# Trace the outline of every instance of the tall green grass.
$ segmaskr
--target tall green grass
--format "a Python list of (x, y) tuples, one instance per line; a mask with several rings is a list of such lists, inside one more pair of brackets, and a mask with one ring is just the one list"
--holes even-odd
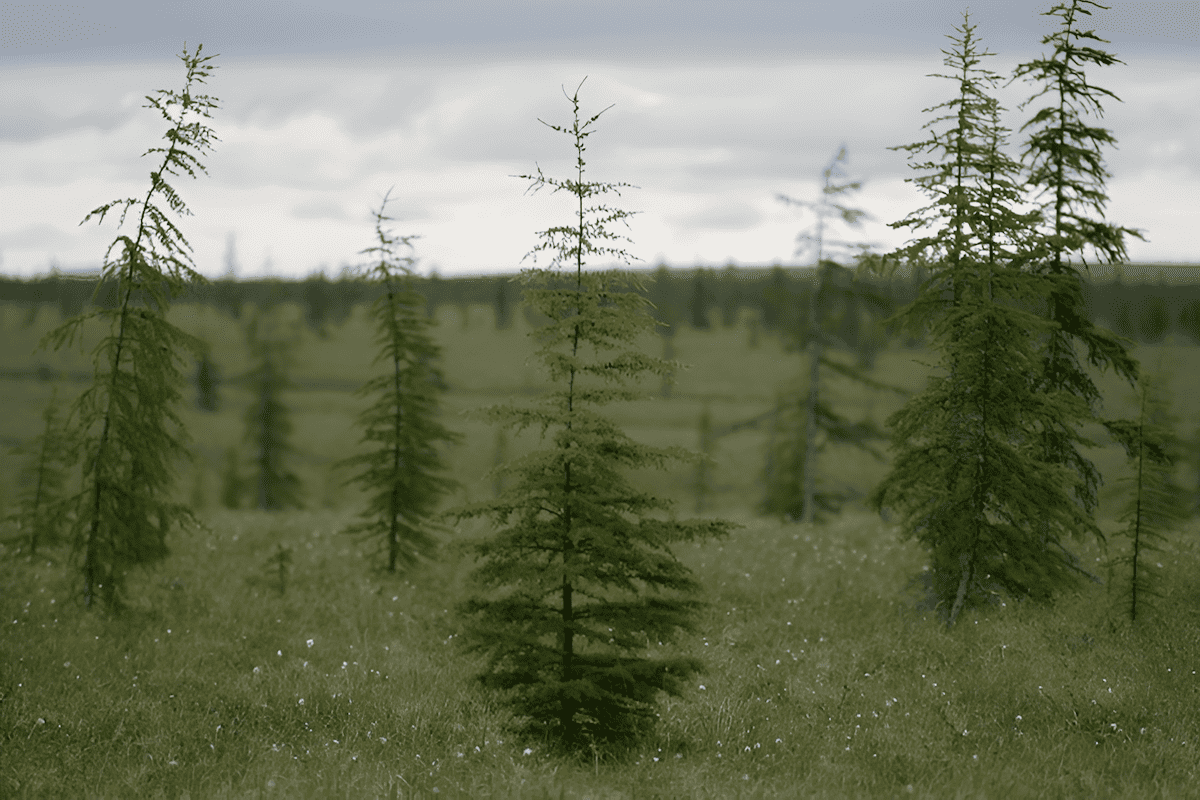
[[(720, 511), (750, 525), (721, 543), (684, 547), (679, 555), (704, 581), (712, 602), (698, 634), (676, 647), (708, 664), (683, 699), (665, 703), (657, 735), (626, 755), (585, 763), (557, 759), (506, 736), (505, 717), (468, 678), (480, 667), (456, 649), (447, 611), (462, 594), (467, 565), (450, 557), (410, 583), (372, 571), (349, 537), (336, 535), (348, 512), (211, 512), (202, 516), (213, 532), (176, 542), (166, 564), (130, 582), (135, 605), (122, 619), (80, 613), (58, 560), (3, 561), (0, 606), (0, 794), (6, 797), (738, 797), (1189, 797), (1200, 778), (1200, 659), (1197, 537), (1174, 537), (1162, 554), (1164, 616), (1132, 630), (1107, 611), (1107, 589), (1093, 586), (1049, 609), (1003, 605), (965, 615), (953, 632), (914, 609), (905, 585), (923, 556), (874, 519), (852, 512), (828, 526), (782, 525)], [(285, 596), (268, 585), (271, 555), (279, 544), (294, 549), (293, 570)]]

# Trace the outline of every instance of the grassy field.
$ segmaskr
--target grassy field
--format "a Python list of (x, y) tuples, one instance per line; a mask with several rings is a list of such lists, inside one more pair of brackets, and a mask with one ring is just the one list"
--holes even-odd
[[(200, 471), (183, 470), (181, 497), (200, 489), (207, 532), (175, 536), (168, 561), (130, 581), (135, 607), (119, 620), (82, 612), (63, 551), (28, 560), (0, 557), (0, 797), (1005, 797), (1200, 797), (1200, 541), (1194, 521), (1153, 562), (1163, 578), (1156, 613), (1134, 629), (1121, 619), (1114, 586), (1089, 585), (1050, 608), (1000, 605), (964, 616), (951, 632), (917, 609), (909, 580), (923, 568), (923, 552), (854, 506), (825, 526), (785, 524), (752, 516), (766, 431), (747, 431), (720, 440), (714, 513), (747, 525), (728, 539), (678, 551), (708, 589), (710, 602), (697, 634), (672, 646), (708, 664), (685, 697), (663, 704), (657, 735), (628, 754), (565, 762), (504, 734), (505, 714), (469, 680), (480, 664), (456, 647), (450, 609), (464, 594), (468, 563), (456, 550), (406, 580), (384, 575), (362, 545), (336, 532), (355, 518), (357, 500), (326, 467), (355, 450), (357, 399), (336, 391), (294, 392), (290, 398), (309, 510), (273, 513), (215, 508), (221, 453), (239, 441), (248, 394), (225, 386), (217, 415), (182, 409), (201, 456)], [(684, 330), (675, 339), (677, 357), (694, 366), (679, 376), (671, 396), (612, 410), (636, 439), (696, 447), (696, 421), (706, 400), (718, 426), (761, 413), (804, 366), (767, 336), (752, 350), (747, 329)], [(542, 386), (523, 327), (497, 333), (482, 306), (464, 328), (454, 309), (442, 309), (436, 334), (445, 351), (447, 417), (468, 439), (447, 456), (466, 488), (454, 501), (487, 495), (496, 432), (462, 413)], [(366, 380), (373, 353), (361, 309), (326, 342), (307, 334), (294, 377)], [(64, 369), (90, 369), (78, 352), (29, 356), (40, 335), (58, 320), (46, 308), (30, 328), (21, 328), (22, 310), (3, 310), (2, 368), (27, 368), (38, 360)], [(1177, 414), (1192, 425), (1200, 414), (1200, 350), (1171, 345), (1137, 350), (1144, 364), (1172, 369)], [(240, 329), (228, 319), (176, 306), (172, 321), (214, 343), (214, 357), (226, 377), (248, 369)], [(0, 437), (22, 440), (39, 431), (47, 384), (5, 382)], [(832, 452), (822, 463), (831, 481), (869, 489), (887, 467), (852, 452)], [(927, 372), (916, 353), (893, 349), (880, 355), (874, 377), (919, 390)], [(901, 401), (835, 384), (831, 395), (849, 411), (883, 420)], [(639, 475), (648, 487), (691, 508), (690, 472)], [(1097, 376), (1111, 415), (1133, 410), (1128, 389), (1108, 376)], [(1123, 453), (1113, 447), (1089, 452), (1109, 484), (1125, 473)], [(281, 545), (294, 554), (284, 585), (269, 559)], [(0, 483), (10, 503), (17, 460), (5, 454)], [(1102, 494), (1101, 527), (1111, 533), (1115, 497)], [(1102, 552), (1084, 543), (1078, 552), (1105, 575)], [(484, 530), (465, 525), (454, 538), (466, 542)], [(510, 455), (537, 442), (526, 436), (511, 443)]]

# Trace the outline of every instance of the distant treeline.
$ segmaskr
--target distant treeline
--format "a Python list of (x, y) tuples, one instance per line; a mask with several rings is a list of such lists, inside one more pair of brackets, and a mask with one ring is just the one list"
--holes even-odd
[[(788, 266), (670, 269), (662, 265), (647, 273), (647, 296), (656, 307), (655, 317), (671, 326), (662, 330), (668, 337), (679, 324), (701, 329), (735, 326), (747, 308), (765, 333), (789, 333), (806, 324), (803, 313), (814, 274), (813, 268)], [(1162, 265), (1128, 265), (1093, 269), (1093, 277), (1084, 276), (1085, 300), (1093, 321), (1133, 340), (1153, 344), (1174, 333), (1200, 345), (1200, 268)], [(308, 324), (315, 330), (345, 322), (355, 306), (372, 302), (384, 291), (382, 286), (344, 277), (331, 281), (321, 274), (301, 280), (266, 278), (243, 281), (228, 278), (190, 287), (173, 302), (208, 304), (237, 319), (247, 303), (259, 307), (290, 302), (304, 308)], [(427, 312), (432, 317), (440, 306), (492, 305), (497, 328), (507, 328), (518, 309), (533, 326), (541, 322), (534, 311), (521, 305), (522, 288), (512, 274), (442, 278), (435, 275), (415, 278), (416, 287), (427, 300)], [(64, 318), (78, 315), (90, 301), (97, 284), (96, 277), (58, 274), (29, 280), (0, 276), (0, 303), (27, 307), (32, 311), (44, 304), (57, 305)], [(896, 310), (914, 299), (925, 276), (918, 270), (887, 280), (873, 276), (863, 277), (860, 287), (883, 295)], [(833, 331), (850, 347), (859, 347), (881, 317), (867, 312), (871, 305), (854, 303)], [(98, 306), (111, 308), (116, 302), (116, 283), (106, 280), (95, 299)], [(1155, 282), (1128, 282), (1127, 275), (1154, 277)], [(906, 346), (922, 347), (922, 340), (905, 337)], [(1163, 272), (1173, 273), (1171, 284), (1163, 281)], [(890, 339), (897, 331), (884, 329)]]

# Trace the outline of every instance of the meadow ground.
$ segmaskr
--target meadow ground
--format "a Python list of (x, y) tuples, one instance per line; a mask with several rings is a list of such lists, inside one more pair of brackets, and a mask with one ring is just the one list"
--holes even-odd
[[(906, 585), (923, 557), (875, 519), (854, 512), (826, 526), (788, 525), (741, 517), (748, 525), (726, 540), (680, 550), (708, 588), (712, 603), (695, 634), (665, 648), (699, 656), (708, 666), (680, 698), (663, 703), (657, 734), (625, 756), (569, 762), (505, 735), (505, 713), (470, 681), (480, 662), (457, 648), (449, 609), (464, 591), (464, 563), (452, 555), (405, 582), (373, 571), (349, 538), (335, 532), (348, 518), (332, 512), (213, 512), (204, 515), (212, 531), (179, 538), (168, 562), (132, 582), (136, 606), (120, 620), (81, 612), (56, 556), (30, 564), (5, 560), (0, 605), (0, 729), (3, 741), (0, 794), (9, 797), (789, 797), (1195, 797), (1200, 780), (1200, 642), (1198, 638), (1200, 549), (1193, 531), (1161, 554), (1165, 590), (1158, 617), (1131, 630), (1102, 586), (1088, 586), (1049, 609), (1003, 605), (965, 616), (952, 632), (916, 611)], [(280, 543), (295, 553), (284, 594), (269, 559)]]
[[(1136, 628), (1124, 621), (1114, 585), (1086, 585), (1047, 608), (1008, 603), (969, 613), (950, 632), (916, 608), (910, 582), (925, 562), (920, 550), (874, 516), (853, 508), (825, 525), (785, 524), (752, 516), (764, 431), (741, 432), (718, 444), (713, 513), (746, 524), (725, 541), (681, 547), (678, 556), (697, 572), (711, 602), (695, 633), (661, 649), (702, 657), (707, 666), (681, 698), (664, 701), (656, 734), (629, 753), (567, 761), (505, 734), (506, 713), (470, 680), (481, 662), (457, 647), (451, 608), (466, 594), (469, 562), (455, 547), (405, 580), (380, 573), (367, 547), (336, 532), (356, 519), (355, 495), (324, 474), (324, 464), (354, 452), (353, 414), (363, 405), (338, 392), (295, 392), (293, 410), (310, 510), (271, 513), (214, 508), (220, 451), (237, 441), (248, 394), (226, 386), (221, 413), (183, 412), (202, 457), (200, 470), (183, 472), (181, 495), (200, 494), (207, 531), (175, 535), (167, 562), (131, 577), (132, 608), (119, 619), (82, 611), (64, 550), (43, 552), (36, 562), (0, 552), (0, 797), (926, 797), (1200, 797), (1200, 539), (1195, 521), (1172, 537), (1153, 562), (1163, 595)], [(613, 411), (641, 441), (696, 447), (696, 418), (706, 397), (720, 425), (755, 415), (803, 366), (767, 337), (750, 350), (745, 329), (679, 333), (677, 356), (695, 366), (680, 376), (672, 396)], [(448, 459), (466, 486), (454, 502), (489, 493), (483, 474), (494, 458), (494, 430), (457, 413), (539, 388), (521, 329), (495, 334), (488, 318), (463, 327), (446, 308), (437, 334), (445, 349), (448, 415), (469, 437)], [(298, 376), (364, 378), (371, 363), (360, 311), (329, 340), (306, 339)], [(39, 429), (45, 384), (6, 382), (1, 435), (22, 438)], [(225, 375), (239, 373), (237, 326), (198, 314), (187, 328), (212, 340)], [(851, 452), (828, 457), (830, 479), (868, 489), (887, 468)], [(6, 308), (4, 367), (27, 367), (43, 320), (26, 330)], [(874, 377), (920, 388), (925, 374), (910, 352), (882, 353)], [(643, 475), (647, 486), (677, 500), (685, 517), (692, 501), (689, 471)], [(882, 420), (899, 401), (842, 388), (832, 394), (848, 408)], [(1195, 420), (1200, 369), (1177, 368), (1174, 386), (1181, 418)], [(1090, 453), (1109, 483), (1122, 474), (1122, 453), (1110, 447)], [(1110, 414), (1126, 412), (1127, 389), (1100, 375)], [(1164, 350), (1178, 364), (1196, 359), (1195, 347), (1139, 348), (1148, 365)], [(84, 358), (61, 353), (39, 359), (72, 369), (87, 368)], [(293, 553), (283, 586), (272, 557), (282, 545)], [(1077, 552), (1103, 573), (1103, 552), (1084, 542)], [(2, 476), (10, 503), (17, 460), (6, 456)], [(1105, 493), (1099, 519), (1112, 533), (1113, 494)], [(460, 543), (485, 532), (479, 523), (455, 531)], [(537, 442), (514, 438), (512, 453)]]

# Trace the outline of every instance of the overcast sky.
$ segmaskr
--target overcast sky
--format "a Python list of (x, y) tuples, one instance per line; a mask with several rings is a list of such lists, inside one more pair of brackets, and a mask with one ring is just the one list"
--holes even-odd
[[(167, 124), (144, 96), (184, 87), (183, 46), (218, 56), (205, 92), (218, 98), (210, 124), (219, 139), (201, 159), (209, 173), (170, 179), (194, 216), (173, 217), (191, 244), (196, 268), (211, 278), (224, 274), (232, 234), (238, 276), (336, 274), (375, 242), (373, 214), (390, 187), (391, 234), (413, 234), (418, 272), (448, 275), (514, 271), (548, 226), (572, 224), (572, 194), (532, 192), (514, 173), (573, 178), (573, 139), (538, 122), (571, 125), (570, 95), (580, 83), (581, 116), (604, 112), (587, 141), (585, 179), (637, 185), (601, 200), (635, 214), (621, 244), (645, 266), (809, 264), (813, 253), (795, 255), (797, 235), (815, 223), (814, 215), (775, 196), (818, 201), (823, 170), (845, 143), (847, 176), (866, 183), (849, 201), (875, 217), (859, 231), (836, 225), (827, 235), (892, 248), (923, 232), (887, 227), (929, 201), (904, 179), (915, 176), (905, 153), (886, 148), (926, 139), (927, 108), (953, 98), (956, 84), (937, 77), (966, 3), (767, 0), (354, 0), (177, 2), (0, 3), (0, 274), (96, 271), (114, 237), (135, 231), (136, 219), (79, 222), (95, 207), (122, 197), (144, 197), (162, 154), (141, 154), (163, 145)], [(1110, 222), (1145, 230), (1148, 242), (1130, 241), (1131, 262), (1200, 262), (1200, 2), (1110, 2), (1119, 8), (1085, 18), (1125, 65), (1089, 69), (1088, 81), (1117, 93), (1099, 124), (1112, 130), (1120, 147), (1106, 150)], [(1007, 78), (1018, 63), (1052, 52), (1039, 41), (1057, 25), (1048, 2), (977, 0), (969, 4), (976, 35), (995, 54), (984, 65)], [(1017, 109), (1036, 89), (1017, 81), (999, 93), (1015, 157), (1026, 136), (1015, 133), (1040, 105)]]

